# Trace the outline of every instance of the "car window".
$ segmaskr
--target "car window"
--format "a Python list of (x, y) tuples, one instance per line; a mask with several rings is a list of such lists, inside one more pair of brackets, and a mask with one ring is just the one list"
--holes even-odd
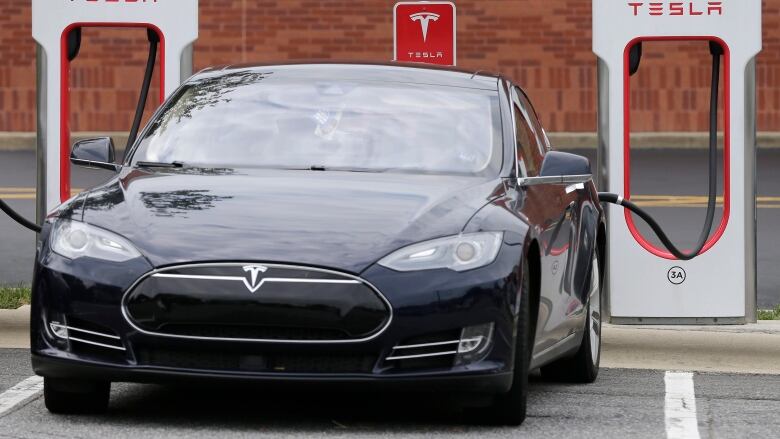
[(514, 109), (515, 125), (517, 162), (520, 171), (523, 176), (530, 177), (537, 176), (539, 171), (540, 153), (540, 147), (538, 143), (538, 139), (533, 132), (527, 120), (526, 112), (518, 103), (516, 98), (513, 104)]
[(322, 78), (318, 79), (264, 76), (260, 73), (238, 72), (200, 80), (184, 86), (144, 132), (131, 161), (180, 162), (193, 166), (214, 167), (258, 167), (308, 169), (314, 166), (328, 169), (388, 172), (450, 173), (476, 175), (497, 175), (501, 165), (502, 139), (498, 92), (433, 85)]
[(538, 140), (538, 144), (540, 147), (540, 154), (544, 154), (548, 150), (552, 148), (548, 137), (542, 126), (537, 113), (530, 100), (522, 90), (518, 89), (517, 95), (521, 106), (527, 109), (526, 115), (527, 115), (530, 122), (530, 127), (534, 133)]

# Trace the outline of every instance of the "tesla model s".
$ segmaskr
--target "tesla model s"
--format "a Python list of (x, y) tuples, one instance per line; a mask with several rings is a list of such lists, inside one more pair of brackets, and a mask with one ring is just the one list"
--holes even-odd
[(497, 75), (418, 66), (322, 63), (209, 69), (190, 78), (160, 107), (118, 164), (109, 137), (75, 143), (70, 160), (77, 165), (114, 170), (110, 180), (65, 202), (49, 215), (39, 239), (33, 282), (32, 355), (35, 372), (44, 377), (45, 402), (49, 410), (60, 414), (106, 411), (112, 382), (237, 381), (273, 385), (339, 385), (364, 389), (425, 390), (478, 395), (490, 403), (478, 411), (492, 421), (518, 425), (525, 418), (529, 371), (539, 369), (546, 379), (592, 382), (599, 369), (604, 219), (586, 158), (553, 150), (526, 93), (510, 81)]

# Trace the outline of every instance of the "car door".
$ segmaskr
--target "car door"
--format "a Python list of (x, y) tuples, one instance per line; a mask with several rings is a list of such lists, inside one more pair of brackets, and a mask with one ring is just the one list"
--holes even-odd
[[(541, 290), (536, 335), (535, 352), (539, 353), (551, 347), (570, 334), (572, 326), (569, 316), (580, 300), (572, 295), (570, 285), (574, 266), (572, 249), (576, 238), (576, 193), (568, 193), (565, 185), (546, 184), (521, 188), (525, 196), (521, 211), (532, 223), (540, 225), (541, 277)], [(514, 88), (512, 94), (517, 160), (517, 172), (520, 177), (534, 177), (539, 175), (543, 163), (544, 155), (549, 147), (546, 137), (527, 98), (519, 88)]]
[[(571, 229), (567, 259), (567, 265), (563, 280), (562, 289), (568, 297), (568, 303), (564, 309), (568, 323), (567, 333), (573, 333), (581, 328), (584, 308), (589, 290), (592, 255), (595, 250), (599, 214), (595, 206), (591, 203), (589, 193), (585, 184), (569, 185), (564, 188), (563, 201), (567, 209)], [(550, 142), (528, 97), (520, 89), (519, 100), (527, 109), (531, 127), (539, 138), (545, 152), (552, 150)]]

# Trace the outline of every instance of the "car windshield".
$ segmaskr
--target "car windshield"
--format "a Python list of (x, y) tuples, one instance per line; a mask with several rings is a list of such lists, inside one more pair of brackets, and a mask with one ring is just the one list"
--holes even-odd
[(290, 169), (353, 170), (384, 172), (392, 171), (430, 173), (481, 174), (497, 171), (501, 164), (501, 136), (498, 92), (442, 86), (360, 80), (340, 80), (301, 78), (276, 78), (268, 74), (244, 71), (199, 80), (183, 86), (146, 129), (131, 162), (178, 163), (196, 167), (256, 167)]

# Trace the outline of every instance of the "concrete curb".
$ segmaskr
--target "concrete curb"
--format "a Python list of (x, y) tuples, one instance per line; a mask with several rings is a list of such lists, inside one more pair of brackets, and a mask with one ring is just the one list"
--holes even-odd
[(613, 368), (667, 370), (753, 374), (765, 374), (780, 375), (780, 322), (761, 322), (753, 325), (737, 326), (702, 327), (660, 326), (619, 326), (605, 324), (603, 330), (603, 340), (602, 367)]
[(30, 312), (30, 306), (27, 305), (15, 310), (0, 310), (0, 348), (30, 348), (29, 326)]
[(603, 324), (605, 330), (611, 330), (615, 329), (630, 330), (630, 329), (660, 331), (693, 332), (724, 333), (738, 333), (745, 334), (747, 333), (780, 335), (780, 320), (775, 320), (771, 321), (760, 321), (754, 324), (738, 325), (707, 326), (705, 325), (671, 325), (667, 326), (653, 325), (625, 325)]
[[(632, 149), (705, 149), (708, 145), (708, 134), (701, 133), (667, 132), (669, 133), (640, 133), (632, 136)], [(576, 132), (570, 133), (558, 132), (549, 134), (550, 139), (555, 148), (565, 150), (594, 149), (598, 143), (597, 133), (583, 132)], [(36, 133), (30, 132), (0, 132), (0, 152), (27, 151), (34, 151), (36, 147)], [(123, 150), (128, 138), (128, 132), (81, 132), (73, 134), (71, 144), (77, 140), (96, 137), (111, 136), (118, 151)], [(761, 149), (780, 149), (780, 132), (763, 132), (758, 134), (758, 144)]]

